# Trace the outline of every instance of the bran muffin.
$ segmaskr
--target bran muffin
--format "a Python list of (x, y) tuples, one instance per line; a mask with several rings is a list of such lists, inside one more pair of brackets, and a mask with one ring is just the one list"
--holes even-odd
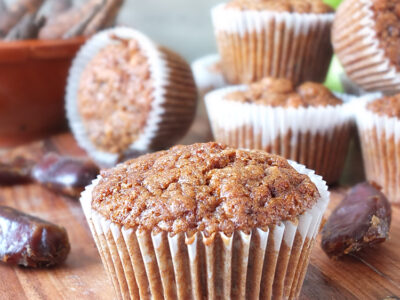
[(217, 54), (212, 54), (196, 59), (191, 65), (196, 84), (199, 94), (199, 98), (202, 99), (206, 93), (218, 88), (226, 86), (227, 84), (224, 77), (222, 73), (221, 64), (221, 57)]
[(129, 28), (120, 27), (98, 33), (86, 43), (78, 54), (71, 68), (68, 84), (66, 102), (67, 114), (71, 128), (80, 145), (101, 165), (110, 166), (115, 164), (119, 157), (130, 151), (147, 151), (153, 149), (161, 149), (172, 145), (184, 135), (191, 124), (196, 110), (197, 92), (190, 67), (184, 59), (177, 54), (156, 44), (139, 32)]
[(220, 58), (218, 54), (212, 54), (196, 59), (191, 66), (198, 92), (198, 104), (196, 118), (192, 127), (193, 133), (203, 138), (200, 140), (196, 140), (196, 142), (207, 141), (212, 141), (212, 134), (210, 125), (205, 108), (204, 99), (205, 94), (215, 89), (223, 87), (227, 85), (221, 69)]
[(234, 0), (225, 4), (217, 5), (212, 11), (212, 19), (219, 52), (222, 60), (222, 69), (226, 79), (231, 84), (239, 84), (255, 82), (267, 76), (290, 79), (296, 84), (306, 81), (322, 82), (325, 78), (332, 55), (332, 48), (330, 42), (330, 32), (333, 19), (333, 10), (321, 0)]
[(362, 149), (363, 156), (366, 175), (368, 181), (374, 182), (381, 186), (385, 194), (392, 203), (400, 203), (400, 106), (400, 94), (396, 94), (398, 95), (382, 97), (366, 103), (360, 103), (360, 107), (357, 111), (357, 122)]
[(158, 298), (201, 299), (228, 298), (295, 299), (299, 294), (307, 267), (310, 252), (329, 198), (325, 182), (311, 171), (284, 158), (261, 151), (248, 151), (234, 149), (215, 143), (174, 146), (169, 150), (145, 155), (102, 172), (100, 178), (87, 188), (80, 200), (105, 266), (113, 280), (119, 298)]
[(233, 147), (249, 149), (260, 149), (272, 153), (280, 155), (305, 165), (320, 175), (330, 184), (337, 182), (340, 176), (348, 149), (351, 133), (351, 115), (343, 101), (332, 94), (329, 90), (319, 83), (307, 82), (296, 87), (287, 79), (265, 78), (259, 82), (248, 85), (225, 88), (206, 94), (206, 104), (214, 136), (217, 142), (221, 142)]
[(344, 0), (338, 9), (335, 18), (332, 33), (332, 41), (335, 51), (349, 78), (363, 89), (367, 91), (382, 91), (386, 93), (400, 92), (400, 4), (396, 0)]

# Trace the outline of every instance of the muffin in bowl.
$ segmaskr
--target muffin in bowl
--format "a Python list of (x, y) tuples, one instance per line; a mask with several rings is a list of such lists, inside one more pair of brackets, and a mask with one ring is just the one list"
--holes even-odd
[(99, 178), (82, 193), (81, 203), (106, 269), (113, 281), (118, 295), (122, 298), (177, 298), (181, 299), (246, 298), (296, 298), (300, 291), (307, 267), (310, 253), (324, 212), (329, 201), (329, 195), (325, 182), (311, 170), (278, 156), (261, 151), (247, 151), (230, 148), (217, 143), (207, 143), (173, 147), (169, 150), (150, 154), (134, 159), (102, 172)]

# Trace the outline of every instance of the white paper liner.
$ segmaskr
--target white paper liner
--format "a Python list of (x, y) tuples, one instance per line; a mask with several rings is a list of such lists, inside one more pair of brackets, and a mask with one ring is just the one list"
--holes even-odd
[(228, 81), (233, 84), (246, 83), (257, 81), (267, 76), (290, 79), (296, 84), (309, 80), (320, 82), (324, 80), (328, 69), (332, 54), (332, 50), (330, 42), (330, 29), (334, 17), (334, 13), (320, 14), (305, 14), (282, 12), (258, 11), (251, 10), (245, 11), (225, 8), (225, 4), (219, 4), (212, 9), (212, 19), (220, 55), (221, 55), (224, 74)]
[[(96, 34), (82, 46), (72, 64), (69, 74), (66, 91), (66, 108), (67, 116), (72, 131), (79, 145), (86, 150), (91, 157), (101, 165), (107, 167), (115, 165), (119, 155), (114, 153), (110, 153), (97, 149), (88, 137), (80, 116), (77, 103), (80, 77), (86, 66), (99, 51), (106, 46), (118, 42), (111, 37), (115, 36), (126, 39), (135, 39), (139, 44), (143, 53), (148, 59), (149, 66), (154, 88), (153, 89), (151, 109), (148, 116), (146, 125), (139, 137), (128, 149), (142, 151), (147, 150), (154, 140), (160, 133), (160, 129), (167, 128), (167, 133), (172, 131), (164, 123), (171, 123), (170, 127), (187, 123), (188, 128), (192, 122), (181, 122), (176, 118), (176, 123), (165, 105), (168, 101), (166, 95), (168, 86), (173, 78), (172, 72), (174, 71), (168, 64), (168, 55), (160, 47), (139, 31), (126, 27), (116, 27), (114, 28), (105, 30)], [(196, 98), (195, 91), (193, 91), (193, 96), (182, 97), (184, 100), (177, 98), (175, 102), (182, 102), (182, 110), (188, 110), (185, 117), (193, 119), (196, 105)], [(186, 82), (178, 82), (173, 85), (177, 84), (183, 89), (178, 89), (178, 93), (184, 90)], [(191, 72), (188, 66), (188, 78), (190, 81)]]
[(224, 88), (208, 93), (205, 98), (206, 106), (215, 140), (233, 147), (248, 149), (259, 149), (284, 156), (289, 159), (296, 160), (310, 168), (314, 168), (318, 174), (323, 176), (328, 183), (335, 183), (339, 178), (347, 152), (351, 131), (353, 110), (351, 109), (353, 96), (336, 93), (346, 103), (337, 106), (298, 108), (292, 108), (274, 107), (249, 103), (243, 103), (223, 99), (225, 95), (233, 91), (246, 90), (247, 86), (243, 85)]
[(374, 182), (380, 185), (383, 189), (384, 193), (392, 203), (400, 203), (400, 120), (394, 117), (382, 116), (368, 110), (366, 106), (371, 99), (358, 102), (357, 112), (356, 116), (358, 129), (362, 148), (365, 170), (368, 181)]
[(345, 93), (357, 96), (361, 96), (370, 93), (364, 90), (356, 84), (355, 84), (344, 72), (340, 74), (340, 81), (343, 87)]
[(230, 238), (223, 233), (207, 238), (200, 232), (190, 237), (183, 233), (172, 236), (165, 232), (154, 234), (147, 232), (136, 232), (109, 221), (91, 209), (92, 192), (100, 178), (96, 179), (82, 194), (80, 200), (105, 268), (113, 282), (118, 299), (214, 299), (218, 298), (263, 299), (279, 298), (292, 299), (297, 298), (300, 292), (308, 264), (311, 248), (318, 233), (322, 217), (329, 202), (329, 193), (325, 182), (312, 171), (299, 164), (289, 161), (298, 172), (308, 175), (317, 187), (321, 197), (313, 207), (305, 212), (294, 221), (286, 221), (270, 227), (266, 231), (256, 228), (249, 234), (242, 232), (235, 232)]
[(332, 33), (332, 40), (335, 51), (349, 78), (363, 89), (367, 91), (382, 91), (392, 93), (400, 91), (400, 73), (395, 66), (386, 55), (384, 49), (381, 47), (374, 28), (375, 22), (371, 8), (373, 0), (347, 0), (342, 2), (337, 11)]
[(220, 63), (220, 56), (217, 54), (212, 54), (196, 59), (191, 65), (192, 70), (198, 90), (201, 99), (207, 92), (212, 90), (226, 86), (227, 84), (221, 70), (216, 69), (216, 70), (212, 68), (216, 66), (215, 65)]

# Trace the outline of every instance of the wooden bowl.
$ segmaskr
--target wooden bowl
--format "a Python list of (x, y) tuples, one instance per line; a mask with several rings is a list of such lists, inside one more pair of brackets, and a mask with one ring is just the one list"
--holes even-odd
[(0, 42), (0, 148), (6, 148), (14, 146), (50, 135), (65, 128), (67, 124), (64, 109), (64, 98), (66, 82), (70, 65), (76, 53), (84, 42), (85, 38), (81, 37), (67, 40), (37, 40), (6, 42)]

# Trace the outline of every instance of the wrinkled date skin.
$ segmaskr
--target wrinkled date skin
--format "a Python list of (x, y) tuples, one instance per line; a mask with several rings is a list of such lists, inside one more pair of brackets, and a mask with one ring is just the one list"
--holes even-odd
[(5, 152), (0, 155), (0, 186), (27, 183), (33, 181), (31, 174), (31, 170), (38, 160), (49, 151), (54, 151), (55, 149), (54, 145), (46, 139), (17, 147)]
[(35, 166), (32, 171), (32, 176), (34, 180), (55, 192), (74, 198), (78, 198), (86, 186), (91, 183), (92, 180), (96, 178), (99, 173), (99, 168), (94, 163), (89, 160), (63, 156), (53, 153), (47, 153)]
[(335, 258), (351, 253), (359, 251), (364, 248), (379, 243), (384, 242), (388, 237), (391, 220), (391, 206), (385, 195), (369, 183), (361, 183), (351, 189), (340, 204), (333, 212), (326, 223), (322, 231), (322, 239), (321, 246), (328, 256)]
[(0, 206), (0, 260), (11, 265), (19, 265), (27, 267), (50, 267), (61, 263), (65, 261), (70, 251), (70, 246), (66, 230), (64, 228), (32, 216), (23, 213), (9, 207)]
[(6, 162), (0, 162), (0, 186), (7, 185), (12, 185), (16, 184), (25, 183), (32, 181), (31, 175), (31, 171), (34, 164), (34, 162), (30, 160), (26, 159), (21, 156), (13, 158)]

